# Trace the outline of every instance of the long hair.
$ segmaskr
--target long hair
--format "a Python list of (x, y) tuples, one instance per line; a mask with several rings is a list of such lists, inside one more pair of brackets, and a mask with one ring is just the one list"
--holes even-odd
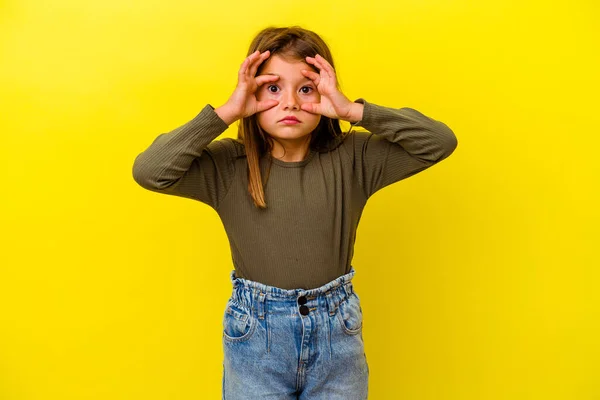
[[(277, 54), (287, 59), (306, 62), (306, 56), (315, 57), (317, 53), (327, 60), (335, 71), (335, 67), (331, 53), (328, 47), (321, 37), (315, 33), (297, 26), (290, 27), (268, 27), (260, 31), (251, 42), (247, 55), (248, 57), (258, 49), (261, 53), (269, 49), (270, 53), (269, 58)], [(238, 130), (238, 140), (242, 140), (245, 148), (248, 168), (248, 190), (256, 207), (266, 209), (264, 190), (273, 160), (271, 155), (265, 183), (263, 183), (260, 165), (260, 160), (263, 156), (271, 154), (273, 147), (273, 139), (259, 126), (256, 114), (241, 119)], [(310, 148), (317, 151), (329, 148), (329, 144), (335, 139), (342, 139), (346, 135), (342, 133), (339, 120), (321, 116), (320, 122), (311, 134)], [(263, 62), (257, 70), (256, 76), (260, 75), (265, 63)], [(314, 71), (318, 73), (318, 69), (312, 65), (306, 64)]]

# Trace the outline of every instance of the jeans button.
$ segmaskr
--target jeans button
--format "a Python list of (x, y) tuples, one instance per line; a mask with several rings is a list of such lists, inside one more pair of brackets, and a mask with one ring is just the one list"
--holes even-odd
[(309, 313), (309, 308), (307, 306), (303, 305), (301, 305), (299, 309), (301, 314), (304, 315), (308, 315)]
[(300, 296), (298, 299), (298, 304), (303, 305), (307, 303), (307, 300), (305, 296)]

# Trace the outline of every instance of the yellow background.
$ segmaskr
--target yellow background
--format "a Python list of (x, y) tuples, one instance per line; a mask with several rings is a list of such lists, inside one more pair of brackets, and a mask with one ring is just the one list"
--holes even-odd
[[(218, 214), (200, 202), (148, 192), (132, 181), (132, 160), (158, 136), (192, 119), (207, 102), (217, 107), (229, 98), (251, 39), (262, 27), (299, 24), (320, 34), (330, 45), (343, 91), (352, 100), (360, 97), (388, 107), (412, 107), (449, 125), (458, 137), (459, 146), (450, 159), (377, 193), (366, 206), (358, 233), (355, 257), (355, 286), (363, 304), (365, 349), (370, 368), (370, 399), (435, 400), (600, 399), (599, 150), (599, 7), (594, 1), (439, 1), (403, 0), (271, 2), (263, 1), (0, 1), (0, 154), (1, 180), (0, 325), (0, 400), (89, 399), (220, 399), (222, 366), (221, 321), (230, 290), (231, 251)], [(238, 131), (235, 123), (222, 136), (234, 137)]]

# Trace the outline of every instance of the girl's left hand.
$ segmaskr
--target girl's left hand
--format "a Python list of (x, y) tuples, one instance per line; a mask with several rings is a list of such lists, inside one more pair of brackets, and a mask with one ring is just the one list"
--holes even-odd
[(352, 102), (342, 93), (337, 88), (336, 74), (332, 66), (324, 58), (317, 54), (316, 57), (306, 57), (307, 62), (315, 66), (319, 69), (319, 73), (307, 70), (302, 70), (303, 75), (310, 79), (314, 82), (321, 97), (320, 103), (306, 103), (301, 105), (301, 109), (314, 114), (319, 114), (334, 119), (339, 119), (349, 121), (353, 118), (353, 113), (357, 104)]

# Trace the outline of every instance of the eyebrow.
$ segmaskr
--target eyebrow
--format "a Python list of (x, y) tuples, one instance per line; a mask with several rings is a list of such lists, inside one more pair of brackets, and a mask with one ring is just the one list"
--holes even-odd
[[(262, 73), (265, 75), (272, 75), (279, 76), (281, 81), (286, 80), (279, 75), (279, 74), (267, 72), (268, 73)], [(308, 81), (312, 82), (312, 80), (306, 77), (304, 77), (304, 79), (299, 82), (303, 82)]]

